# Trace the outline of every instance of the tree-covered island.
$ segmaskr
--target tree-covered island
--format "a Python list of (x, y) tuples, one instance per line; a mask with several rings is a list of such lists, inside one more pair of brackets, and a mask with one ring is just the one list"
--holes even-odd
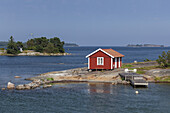
[(15, 42), (13, 37), (11, 36), (7, 45), (7, 49), (6, 50), (3, 54), (1, 52), (1, 55), (14, 55), (25, 56), (25, 55), (32, 56), (36, 56), (40, 55), (43, 56), (47, 56), (54, 55), (52, 56), (63, 55), (68, 55), (68, 53), (65, 53), (65, 51), (63, 47), (64, 43), (64, 41), (59, 41), (61, 40), (57, 37), (52, 38), (48, 39), (46, 37), (36, 38), (30, 39), (25, 43), (19, 41)]

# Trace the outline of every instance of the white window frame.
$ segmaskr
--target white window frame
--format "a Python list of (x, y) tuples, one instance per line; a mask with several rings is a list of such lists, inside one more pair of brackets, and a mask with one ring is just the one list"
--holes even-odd
[(97, 57), (97, 65), (104, 65), (104, 57)]

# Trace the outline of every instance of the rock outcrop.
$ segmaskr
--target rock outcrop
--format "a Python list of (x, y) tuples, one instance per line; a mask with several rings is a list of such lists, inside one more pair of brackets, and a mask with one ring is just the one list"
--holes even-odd
[(154, 69), (147, 71), (146, 74), (150, 76), (170, 76), (170, 69)]

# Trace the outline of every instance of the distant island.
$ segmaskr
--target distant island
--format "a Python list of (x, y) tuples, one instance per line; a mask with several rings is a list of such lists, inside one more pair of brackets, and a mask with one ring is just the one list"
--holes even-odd
[(64, 47), (78, 47), (80, 46), (74, 43), (66, 43), (65, 42)]
[(164, 47), (164, 45), (160, 45), (150, 44), (135, 44), (137, 45), (133, 44), (128, 44), (127, 47)]
[(63, 47), (64, 45), (64, 41), (60, 41), (60, 38), (56, 37), (48, 39), (49, 38), (43, 37), (30, 39), (26, 42), (24, 43), (19, 41), (15, 42), (13, 37), (11, 36), (8, 42), (0, 42), (0, 55), (15, 56), (51, 56), (66, 55), (70, 55), (67, 53), (65, 53), (65, 51)]
[[(64, 45), (62, 46), (67, 47), (79, 47), (79, 45), (74, 43), (64, 43)], [(0, 48), (7, 48), (8, 42), (4, 41), (0, 41)], [(22, 43), (25, 45), (26, 45), (26, 43)]]

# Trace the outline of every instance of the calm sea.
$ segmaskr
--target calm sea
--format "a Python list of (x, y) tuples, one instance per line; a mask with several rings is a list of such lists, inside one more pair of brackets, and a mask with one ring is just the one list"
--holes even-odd
[[(113, 113), (124, 112), (129, 113), (133, 112), (140, 113), (170, 113), (170, 84), (157, 84), (151, 83), (148, 88), (134, 89), (131, 86), (125, 85), (95, 84), (56, 84), (51, 88), (45, 89), (39, 88), (39, 89), (19, 91), (15, 90), (6, 90), (4, 91), (0, 90), (0, 113), (8, 112), (25, 113)], [(56, 71), (69, 69), (88, 66), (84, 63), (87, 63), (86, 55), (99, 48), (99, 47), (68, 47), (64, 49), (69, 53), (73, 54), (70, 56), (60, 56), (54, 57), (55, 56), (44, 57), (32, 57), (26, 56), (14, 57), (0, 56), (0, 88), (5, 87), (8, 81), (10, 81), (16, 84), (21, 84), (30, 82), (23, 79), (35, 76), (39, 74), (52, 71)], [(162, 51), (166, 51), (170, 50), (170, 47), (160, 48), (142, 48), (120, 47), (100, 47), (102, 48), (111, 48), (125, 55), (123, 59), (124, 63), (132, 62), (135, 60), (139, 62), (145, 60), (146, 58), (152, 60), (156, 60)], [(14, 76), (20, 76), (23, 77), (19, 79), (15, 79)], [(138, 89), (139, 93), (137, 96), (134, 92)]]

